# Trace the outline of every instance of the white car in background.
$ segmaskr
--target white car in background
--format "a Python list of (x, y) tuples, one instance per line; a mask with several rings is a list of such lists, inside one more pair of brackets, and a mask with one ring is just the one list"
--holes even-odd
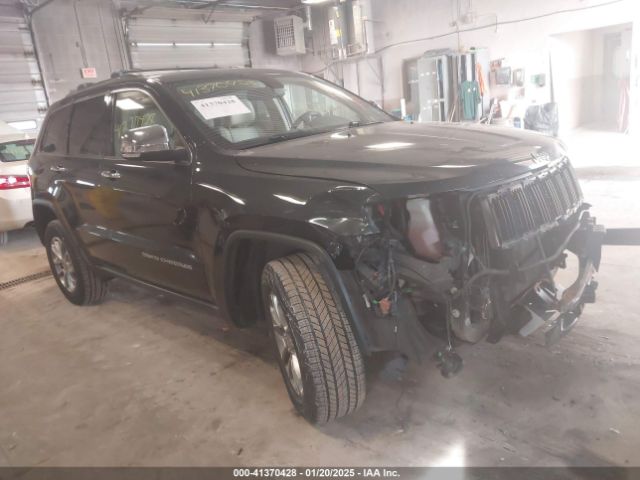
[(32, 152), (35, 140), (19, 130), (15, 129), (3, 122), (0, 122), (0, 246), (8, 241), (8, 231), (20, 229), (33, 221), (31, 198), (30, 179), (28, 175), (27, 163)]

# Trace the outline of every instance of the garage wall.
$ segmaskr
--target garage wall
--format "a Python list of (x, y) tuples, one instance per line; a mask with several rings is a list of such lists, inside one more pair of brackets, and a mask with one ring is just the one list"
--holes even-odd
[[(127, 68), (128, 63), (123, 43), (118, 15), (111, 1), (97, 0), (55, 0), (35, 12), (32, 17), (32, 27), (41, 63), (46, 88), (52, 102), (60, 99), (80, 84), (90, 81), (108, 79), (112, 72)], [(82, 79), (81, 74), (82, 67), (95, 67), (98, 79)]]
[[(568, 130), (585, 124), (596, 124), (603, 127), (614, 128), (617, 122), (620, 93), (620, 82), (624, 79), (628, 79), (630, 72), (626, 54), (631, 49), (631, 23), (615, 26), (558, 35), (553, 38), (551, 53), (556, 81), (556, 96), (561, 106), (561, 129)], [(612, 52), (604, 53), (605, 40), (608, 35), (615, 35), (621, 42), (614, 59), (604, 58)]]
[[(372, 0), (372, 16), (367, 27), (373, 29), (376, 54), (368, 60), (361, 60), (360, 70), (370, 69), (364, 62), (374, 63), (377, 56), (382, 64), (383, 76), (373, 84), (362, 84), (360, 94), (371, 100), (382, 101), (387, 109), (399, 108), (403, 87), (402, 68), (404, 60), (417, 57), (427, 50), (440, 48), (467, 49), (475, 46), (488, 48), (492, 59), (509, 58), (512, 68), (524, 67), (528, 73), (548, 70), (551, 36), (576, 30), (591, 29), (628, 22), (633, 18), (636, 26), (633, 31), (640, 32), (640, 3), (636, 0), (626, 0), (606, 6), (568, 13), (544, 16), (531, 20), (514, 23), (518, 20), (548, 14), (555, 11), (581, 8), (606, 2), (603, 0), (540, 0), (533, 2), (506, 0)], [(325, 65), (316, 56), (306, 55), (302, 66), (305, 71), (316, 71), (324, 69)], [(536, 93), (541, 101), (548, 101), (550, 92), (548, 85)], [(458, 19), (461, 33), (457, 34), (455, 25), (451, 26)], [(515, 22), (496, 26), (496, 22)], [(637, 79), (639, 74), (636, 70), (632, 75)], [(637, 105), (637, 97), (631, 100)], [(635, 34), (634, 43), (639, 43)], [(461, 21), (458, 16), (467, 17)]]
[(18, 127), (28, 133), (32, 134), (36, 132), (44, 116), (47, 106), (47, 101), (43, 87), (42, 80), (29, 29), (25, 18), (22, 9), (14, 5), (8, 5), (0, 3), (0, 120)]
[[(250, 61), (253, 66), (297, 70), (301, 69), (300, 56), (275, 56), (275, 47), (268, 42), (273, 42), (272, 19), (253, 19), (263, 12), (237, 10), (232, 12), (223, 12), (210, 16), (208, 11), (158, 7), (148, 8), (134, 15), (130, 21), (131, 32), (126, 36), (122, 16), (111, 0), (55, 0), (33, 13), (32, 24), (47, 90), (52, 101), (58, 100), (82, 83), (108, 79), (112, 72), (133, 67), (148, 68), (160, 67), (225, 66), (244, 66)], [(127, 41), (145, 43), (179, 42), (184, 45), (173, 47), (159, 45), (144, 47), (128, 46)], [(80, 72), (82, 67), (95, 67), (98, 79), (83, 79)], [(196, 45), (203, 42), (234, 44), (208, 47)], [(166, 35), (156, 36), (158, 23), (167, 26), (163, 31)], [(196, 22), (199, 31), (189, 27)]]
[(256, 68), (271, 68), (298, 71), (302, 68), (301, 58), (299, 55), (281, 56), (274, 53), (276, 48), (275, 43), (275, 35), (272, 18), (254, 20), (249, 27), (249, 48), (252, 66)]
[(602, 84), (601, 80), (602, 68), (597, 62), (595, 34), (593, 30), (587, 30), (555, 36), (552, 42), (551, 56), (553, 60), (556, 99), (560, 104), (560, 130), (569, 130), (581, 125), (596, 121), (598, 114), (597, 105), (600, 105)]
[[(598, 29), (593, 32), (594, 54), (594, 65), (598, 70), (593, 71), (597, 75), (602, 88), (600, 94), (602, 110), (599, 115), (607, 122), (617, 122), (620, 82), (621, 78), (629, 78), (631, 73), (631, 66), (629, 61), (626, 57), (626, 52), (632, 51), (632, 24), (625, 25)], [(621, 45), (613, 52), (604, 52), (605, 39), (612, 34), (619, 35)], [(610, 69), (603, 70), (605, 62)]]

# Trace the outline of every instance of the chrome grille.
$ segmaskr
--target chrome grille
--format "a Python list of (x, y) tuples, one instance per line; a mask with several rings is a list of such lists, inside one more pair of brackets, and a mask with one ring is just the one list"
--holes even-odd
[(555, 223), (561, 218), (571, 214), (577, 209), (581, 202), (582, 196), (580, 188), (574, 172), (569, 162), (566, 160), (537, 176), (511, 184), (489, 194), (481, 200), (483, 213), (488, 227), (488, 235), (493, 247), (503, 247), (533, 232)]

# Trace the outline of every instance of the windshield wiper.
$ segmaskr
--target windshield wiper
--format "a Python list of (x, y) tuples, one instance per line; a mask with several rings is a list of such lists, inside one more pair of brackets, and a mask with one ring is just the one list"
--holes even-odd
[(350, 121), (348, 124), (344, 124), (334, 127), (333, 131), (342, 131), (347, 130), (352, 128), (356, 128), (368, 126), (376, 124), (385, 123), (382, 121), (374, 121), (368, 122), (354, 121)]
[(332, 131), (332, 129), (316, 129), (314, 130), (292, 130), (285, 133), (275, 134), (268, 137), (267, 141), (259, 144), (262, 145), (279, 142), (298, 138), (326, 133)]
[(301, 137), (311, 135), (318, 132), (311, 131), (299, 130), (293, 130), (285, 133), (275, 134), (268, 137), (268, 141), (280, 141), (292, 139)]
[(251, 144), (248, 148), (252, 148), (271, 144), (289, 140), (306, 136), (308, 136), (323, 132), (312, 131), (298, 130), (295, 130), (284, 133), (275, 134), (263, 139), (254, 144)]
[(250, 146), (253, 147), (257, 147), (289, 140), (303, 137), (344, 130), (346, 129), (359, 127), (382, 123), (382, 121), (377, 121), (361, 123), (362, 122), (354, 121), (346, 125), (321, 129), (307, 130), (292, 130), (288, 132), (275, 134), (268, 137), (265, 140)]

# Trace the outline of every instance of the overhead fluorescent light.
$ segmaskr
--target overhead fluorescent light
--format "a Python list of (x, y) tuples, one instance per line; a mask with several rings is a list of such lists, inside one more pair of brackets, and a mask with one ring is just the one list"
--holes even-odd
[(175, 44), (171, 43), (161, 43), (141, 42), (133, 42), (133, 46), (144, 47), (161, 47), (172, 46)]
[(213, 44), (210, 42), (193, 42), (191, 43), (175, 43), (174, 45), (178, 47), (180, 46), (197, 47), (211, 47)]
[(32, 130), (36, 129), (38, 123), (34, 120), (25, 120), (23, 121), (19, 121), (7, 122), (8, 125), (16, 129), (24, 131), (27, 130)]
[(117, 108), (121, 109), (122, 110), (139, 110), (144, 108), (144, 106), (133, 100), (129, 98), (124, 98), (122, 99), (118, 99), (116, 103)]
[(133, 42), (132, 45), (136, 47), (222, 47), (229, 46), (238, 47), (242, 46), (242, 43), (238, 42)]
[(326, 3), (332, 0), (302, 0), (302, 2), (303, 4), (312, 5)]

